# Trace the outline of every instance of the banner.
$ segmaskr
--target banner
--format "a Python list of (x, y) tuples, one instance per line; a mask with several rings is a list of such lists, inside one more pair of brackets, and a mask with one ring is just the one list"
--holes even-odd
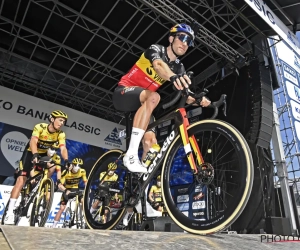
[(264, 0), (243, 0), (266, 22), (288, 45), (297, 53), (300, 54), (300, 46), (299, 42), (297, 38), (289, 29), (273, 12), (266, 4)]
[[(300, 148), (300, 87), (299, 82), (300, 84), (300, 54), (290, 48), (286, 42), (282, 41), (275, 44), (273, 40), (269, 38), (269, 42), (272, 47), (271, 51), (274, 63), (278, 67), (275, 67), (277, 75), (278, 82), (281, 82), (286, 89), (288, 102), (292, 111), (291, 118), (294, 125), (297, 139), (297, 142)], [(275, 37), (277, 39), (279, 38)]]
[(0, 219), (1, 221), (5, 208), (5, 207), (10, 197), (11, 191), (13, 187), (12, 186), (0, 185)]
[[(0, 160), (1, 164), (0, 171), (0, 175), (5, 176), (12, 176), (19, 165), (19, 161), (32, 133), (32, 130), (26, 129), (11, 125), (2, 123), (0, 121), (0, 143), (1, 147), (0, 152)], [(84, 164), (87, 174), (89, 174), (90, 170), (94, 164), (101, 155), (109, 149), (98, 147), (84, 143), (67, 139), (66, 142), (66, 146), (68, 150), (68, 155), (70, 160), (75, 158), (79, 158), (83, 159)], [(53, 175), (53, 180), (56, 181), (56, 174)], [(60, 155), (60, 150), (58, 150), (56, 154)]]
[(61, 110), (68, 114), (68, 120), (62, 130), (66, 133), (67, 138), (75, 141), (85, 143), (91, 145), (108, 149), (113, 149), (117, 148), (125, 150), (125, 142), (121, 141), (118, 136), (118, 132), (124, 129), (124, 126), (77, 111), (69, 108), (34, 97), (0, 86), (0, 122), (11, 125), (20, 127), (26, 129), (32, 130), (36, 124), (42, 122), (49, 123), (48, 118), (53, 110)]

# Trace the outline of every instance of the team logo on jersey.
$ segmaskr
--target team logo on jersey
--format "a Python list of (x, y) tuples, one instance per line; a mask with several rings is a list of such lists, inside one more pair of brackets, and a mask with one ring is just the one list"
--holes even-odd
[(125, 87), (121, 92), (122, 95), (126, 93), (134, 90), (136, 88), (134, 87)]
[(117, 128), (114, 128), (110, 134), (104, 139), (104, 141), (120, 145), (122, 145), (122, 143), (119, 137), (119, 134)]
[(153, 73), (154, 72), (150, 69), (154, 67), (152, 66), (150, 66), (150, 68), (146, 68), (146, 71), (148, 75), (152, 75)]

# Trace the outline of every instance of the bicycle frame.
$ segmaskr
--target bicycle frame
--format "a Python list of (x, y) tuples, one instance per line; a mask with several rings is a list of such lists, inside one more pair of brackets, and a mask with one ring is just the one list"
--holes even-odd
[[(42, 174), (43, 176), (39, 182), (39, 185), (37, 185), (38, 187), (38, 191), (34, 193), (39, 194), (40, 194), (42, 186), (44, 181), (46, 181), (48, 178), (48, 173), (49, 169), (47, 168), (45, 168), (43, 172), (39, 174), (38, 174), (35, 176)], [(36, 197), (36, 207), (38, 206), (39, 202), (42, 199), (43, 195), (42, 193), (41, 195), (37, 196)], [(49, 190), (48, 186), (44, 187), (46, 188), (46, 200), (48, 195)], [(51, 167), (49, 168), (51, 168), (55, 166), (55, 165)], [(31, 178), (34, 179), (35, 175), (34, 177)]]
[(151, 164), (148, 168), (148, 173), (142, 175), (142, 177), (137, 181), (139, 182), (135, 189), (140, 187), (143, 194), (147, 186), (150, 182), (161, 165), (165, 157), (165, 155), (173, 141), (179, 134), (182, 139), (185, 152), (187, 156), (190, 165), (193, 172), (196, 173), (198, 172), (196, 163), (192, 152), (194, 152), (197, 160), (197, 164), (201, 164), (204, 163), (201, 153), (196, 140), (194, 136), (189, 137), (187, 131), (187, 127), (190, 125), (187, 116), (185, 108), (180, 108), (173, 112), (172, 112), (158, 120), (148, 126), (147, 130), (151, 129), (166, 121), (173, 120), (175, 121), (174, 129), (167, 137), (163, 143), (163, 145), (160, 150), (160, 151), (154, 159)]

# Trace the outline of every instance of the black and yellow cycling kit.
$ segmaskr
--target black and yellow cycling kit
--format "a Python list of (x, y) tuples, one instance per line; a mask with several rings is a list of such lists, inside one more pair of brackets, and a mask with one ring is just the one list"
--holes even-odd
[(87, 180), (86, 173), (85, 169), (78, 169), (80, 170), (76, 173), (72, 173), (72, 171), (63, 170), (62, 175), (60, 182), (62, 184), (68, 189), (78, 189), (79, 187), (79, 185), (81, 178), (86, 184)]
[[(54, 143), (59, 142), (59, 146), (64, 146), (66, 143), (66, 136), (64, 132), (60, 130), (57, 131), (52, 133), (48, 131), (48, 124), (46, 123), (38, 123), (40, 124), (36, 124), (34, 128), (32, 133), (32, 137), (38, 138), (37, 147), (37, 152), (41, 157), (43, 156), (47, 156), (47, 151)], [(26, 148), (23, 153), (19, 164), (19, 171), (18, 175), (29, 177), (30, 172), (33, 166), (32, 159), (32, 155), (33, 157), (30, 147), (30, 142), (27, 143)]]
[(162, 200), (162, 194), (161, 187), (157, 187), (156, 185), (153, 185), (150, 190), (150, 193), (153, 193), (153, 198), (154, 202), (161, 202)]
[[(38, 138), (37, 147), (37, 153), (46, 153), (49, 148), (55, 143), (58, 142), (60, 146), (65, 145), (66, 141), (66, 136), (64, 132), (60, 130), (57, 131), (52, 133), (48, 131), (48, 124), (46, 123), (40, 123), (36, 125), (35, 126), (32, 133), (32, 137), (34, 137)], [(28, 146), (26, 150), (31, 151), (30, 147), (28, 142)]]
[(103, 172), (100, 174), (100, 178), (98, 179), (102, 182), (103, 181), (117, 181), (118, 177), (118, 175), (114, 173), (112, 176), (108, 175), (108, 173), (105, 177), (106, 172), (107, 171)]
[[(60, 183), (64, 185), (66, 189), (72, 192), (78, 191), (79, 189), (79, 185), (81, 178), (86, 184), (87, 180), (86, 173), (85, 169), (78, 169), (80, 170), (76, 173), (74, 173), (71, 171), (64, 170), (62, 173), (60, 181)], [(61, 205), (65, 205), (67, 202), (68, 201), (66, 196), (64, 195), (62, 195), (61, 200)], [(83, 194), (79, 195), (79, 200), (81, 200), (82, 196), (82, 195)], [(72, 198), (73, 196), (72, 197), (69, 195), (68, 199)]]

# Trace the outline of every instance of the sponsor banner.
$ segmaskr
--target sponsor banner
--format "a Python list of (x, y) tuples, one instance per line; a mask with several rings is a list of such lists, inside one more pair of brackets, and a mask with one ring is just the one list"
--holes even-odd
[[(32, 130), (26, 129), (11, 125), (0, 122), (0, 143), (1, 147), (0, 152), (0, 160), (1, 164), (0, 171), (0, 175), (5, 176), (12, 176), (19, 165), (19, 161), (28, 142), (32, 132)], [(66, 144), (68, 151), (68, 155), (70, 160), (77, 158), (82, 158), (84, 163), (84, 167), (88, 174), (90, 170), (96, 161), (107, 149), (98, 147), (80, 142), (74, 141), (67, 138)], [(55, 182), (56, 176), (54, 173), (53, 178)], [(58, 154), (60, 155), (60, 150), (58, 150)]]
[(296, 101), (291, 100), (290, 102), (293, 116), (293, 118), (299, 121), (300, 121), (300, 104), (295, 102)]
[(0, 185), (0, 219), (1, 221), (4, 211), (5, 207), (10, 197), (10, 194), (13, 187), (11, 186), (4, 185)]
[(177, 203), (177, 208), (181, 211), (189, 210), (189, 203), (179, 203), (178, 205)]
[(32, 130), (35, 125), (42, 122), (48, 123), (49, 122), (48, 118), (53, 110), (61, 110), (68, 114), (68, 119), (62, 130), (66, 133), (67, 139), (69, 139), (80, 142), (85, 143), (99, 147), (103, 147), (108, 149), (112, 149), (116, 148), (125, 149), (125, 140), (124, 142), (119, 139), (119, 131), (124, 130), (124, 126), (102, 119), (69, 108), (34, 97), (0, 86), (0, 112), (1, 122), (3, 123), (21, 127), (27, 129)]
[(196, 201), (192, 203), (192, 208), (193, 210), (200, 209), (204, 209), (206, 207), (205, 202), (206, 201)]
[(177, 197), (177, 203), (189, 202), (189, 195), (180, 195), (178, 196)]
[[(284, 88), (286, 88), (288, 104), (289, 104), (292, 111), (291, 117), (292, 121), (291, 126), (293, 123), (296, 131), (298, 145), (300, 146), (300, 100), (300, 89), (299, 85), (300, 77), (300, 55), (297, 51), (290, 48), (284, 40), (275, 44), (273, 40), (269, 38), (269, 43), (271, 47), (272, 56), (276, 71), (278, 82), (282, 83)], [(277, 39), (279, 38), (275, 37)]]
[[(56, 215), (60, 208), (60, 202), (62, 194), (62, 192), (55, 192), (54, 194), (52, 206), (46, 223), (45, 226), (46, 227), (51, 227), (54, 221), (54, 219)], [(64, 211), (61, 216), (60, 220), (57, 225), (57, 227), (61, 228), (62, 227), (65, 215), (65, 211)]]
[(244, 0), (268, 25), (289, 45), (289, 46), (299, 54), (300, 54), (300, 46), (299, 42), (297, 38), (289, 29), (274, 13), (266, 4), (264, 0)]
[(203, 211), (199, 212), (193, 212), (193, 216), (195, 217), (204, 216), (205, 214), (205, 212)]
[[(55, 216), (59, 210), (60, 205), (60, 201), (62, 193), (60, 192), (55, 192), (54, 194), (52, 206), (46, 223), (44, 227), (50, 227), (53, 223)], [(1, 221), (4, 211), (5, 207), (10, 197), (10, 194), (13, 187), (12, 186), (0, 185), (0, 219)], [(23, 217), (27, 219), (21, 220), (18, 226), (29, 226), (29, 221), (26, 217)], [(58, 227), (62, 227), (62, 225), (64, 218), (65, 213), (63, 211), (63, 213), (60, 220), (58, 224)]]
[(300, 88), (296, 86), (289, 81), (285, 81), (286, 86), (287, 90), (287, 91), (289, 98), (299, 103), (300, 103)]

